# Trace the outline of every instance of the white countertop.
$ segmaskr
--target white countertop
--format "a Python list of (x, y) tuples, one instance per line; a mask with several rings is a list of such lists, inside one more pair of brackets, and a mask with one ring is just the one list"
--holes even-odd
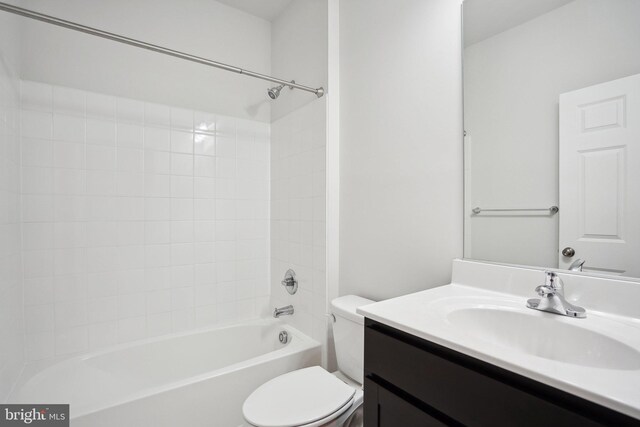
[[(640, 359), (636, 360), (636, 354), (640, 354), (640, 319), (600, 311), (593, 307), (587, 307), (587, 319), (571, 318), (524, 308), (527, 298), (519, 295), (523, 291), (511, 289), (507, 292), (484, 289), (480, 286), (454, 283), (448, 285), (371, 304), (359, 308), (358, 312), (366, 317), (410, 334), (449, 348), (557, 388), (628, 415), (640, 419)], [(578, 332), (588, 335), (594, 333), (603, 338), (603, 345), (595, 345), (587, 350), (589, 362), (569, 363), (543, 357), (500, 343), (473, 327), (465, 328), (453, 324), (450, 315), (452, 306), (469, 306), (469, 300), (485, 308), (498, 307), (506, 310), (517, 311), (527, 316), (528, 322), (539, 322), (547, 334), (552, 335), (554, 326), (559, 326), (564, 333), (574, 331), (573, 327), (585, 329)], [(620, 362), (620, 369), (611, 369), (598, 360), (618, 356), (616, 349), (601, 348), (614, 341), (622, 344), (628, 351), (628, 357)], [(459, 277), (461, 282), (467, 282), (466, 278), (476, 276), (482, 283), (482, 274), (476, 275), (471, 270), (481, 268), (478, 263), (469, 266), (466, 261), (456, 261), (465, 274), (456, 274), (454, 261), (454, 280)], [(539, 343), (526, 343), (526, 331), (517, 341), (525, 341), (525, 348)], [(530, 287), (530, 297), (535, 297), (534, 287)], [(580, 348), (576, 350), (576, 358), (580, 358)], [(508, 273), (512, 279), (514, 272), (512, 268)]]

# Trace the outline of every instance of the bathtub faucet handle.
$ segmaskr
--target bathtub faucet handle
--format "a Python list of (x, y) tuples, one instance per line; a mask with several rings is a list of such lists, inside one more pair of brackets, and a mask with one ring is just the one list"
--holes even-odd
[(284, 278), (281, 282), (281, 283), (286, 289), (288, 293), (292, 295), (296, 293), (298, 286), (298, 281), (296, 278), (296, 274), (292, 269), (288, 269), (286, 273)]

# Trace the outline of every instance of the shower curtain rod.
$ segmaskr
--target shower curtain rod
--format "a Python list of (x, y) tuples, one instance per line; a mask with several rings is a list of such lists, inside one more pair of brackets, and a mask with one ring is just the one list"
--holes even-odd
[(248, 76), (272, 82), (309, 92), (314, 93), (318, 98), (323, 96), (325, 91), (322, 87), (318, 88), (314, 88), (296, 83), (293, 81), (288, 81), (215, 61), (156, 45), (134, 39), (83, 25), (5, 3), (0, 1), (0, 10), (36, 20), (107, 39), (186, 60)]

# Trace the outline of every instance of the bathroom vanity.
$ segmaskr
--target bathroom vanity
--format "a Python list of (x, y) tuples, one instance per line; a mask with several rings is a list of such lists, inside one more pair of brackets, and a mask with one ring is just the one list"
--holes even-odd
[[(544, 278), (543, 271), (455, 260), (452, 284), (362, 307), (358, 311), (365, 316), (364, 413), (366, 426), (552, 426), (640, 426), (640, 323), (631, 304), (615, 300), (621, 297), (631, 298), (639, 284), (577, 275), (560, 275), (566, 287), (568, 299), (587, 308), (587, 317), (581, 320), (525, 308), (527, 299)], [(602, 290), (617, 285), (617, 297), (602, 298)], [(609, 313), (615, 304), (618, 308), (616, 314)]]
[(549, 425), (564, 426), (571, 425), (587, 427), (596, 426), (623, 426), (640, 425), (640, 421), (533, 380), (403, 332), (371, 320), (367, 320), (365, 332), (365, 419), (368, 426), (404, 426), (484, 425), (489, 426), (540, 426)]

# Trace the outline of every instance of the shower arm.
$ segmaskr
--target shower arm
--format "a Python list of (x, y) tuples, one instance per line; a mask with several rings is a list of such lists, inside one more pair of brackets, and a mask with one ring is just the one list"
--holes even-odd
[(313, 93), (319, 98), (323, 96), (325, 92), (322, 87), (314, 88), (263, 74), (244, 69), (175, 50), (152, 44), (113, 33), (108, 32), (62, 19), (5, 3), (0, 1), (0, 10), (54, 25), (73, 30), (144, 49), (209, 66), (244, 75), (284, 85), (301, 90)]

